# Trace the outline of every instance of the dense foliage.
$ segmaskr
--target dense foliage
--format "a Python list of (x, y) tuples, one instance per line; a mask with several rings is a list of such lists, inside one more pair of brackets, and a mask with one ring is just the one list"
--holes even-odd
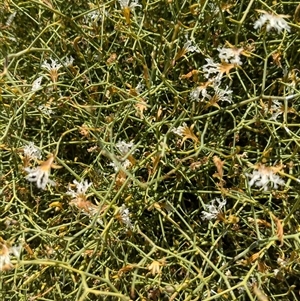
[(0, 300), (62, 300), (67, 301), (82, 300), (298, 300), (300, 292), (299, 277), (300, 224), (299, 167), (300, 126), (299, 105), (299, 55), (300, 5), (292, 1), (144, 0), (83, 1), (79, 0), (3, 0), (0, 4), (0, 248)]

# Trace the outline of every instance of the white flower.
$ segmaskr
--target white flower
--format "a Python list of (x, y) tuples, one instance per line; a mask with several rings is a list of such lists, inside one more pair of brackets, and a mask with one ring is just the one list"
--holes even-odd
[[(216, 219), (220, 213), (222, 209), (226, 204), (226, 200), (221, 201), (220, 198), (216, 198), (211, 201), (211, 204), (207, 205), (206, 206), (207, 213), (206, 211), (202, 211), (202, 215), (204, 216), (200, 217), (204, 220), (206, 219), (209, 220)], [(219, 203), (218, 204), (218, 206), (215, 205), (215, 202)]]
[(40, 105), (38, 108), (44, 115), (49, 115), (47, 116), (51, 117), (49, 116), (55, 112), (48, 106), (44, 105)]
[(209, 93), (208, 95), (207, 88), (209, 87), (213, 84), (217, 84), (213, 81), (209, 80), (208, 82), (202, 83), (190, 92), (190, 98), (195, 101), (199, 101), (200, 99), (200, 93), (202, 97), (201, 101), (205, 99), (203, 98), (209, 98)]
[(275, 167), (267, 167), (262, 164), (260, 164), (256, 166), (257, 170), (254, 170), (252, 174), (245, 173), (247, 177), (248, 176), (250, 180), (248, 183), (250, 188), (254, 185), (257, 187), (263, 187), (264, 191), (270, 190), (273, 186), (274, 189), (278, 189), (279, 184), (281, 186), (285, 184), (284, 180), (277, 175), (276, 176), (276, 172), (280, 170), (279, 169)]
[[(131, 152), (132, 155), (134, 152), (134, 151), (132, 152), (131, 150), (134, 145), (134, 143), (132, 142), (127, 143), (124, 141), (119, 141), (116, 145), (116, 147), (119, 151), (123, 158), (119, 158), (120, 164), (124, 169), (127, 169), (132, 166), (132, 162), (131, 159), (133, 159), (133, 156), (129, 155), (129, 159), (127, 159), (127, 155)], [(108, 165), (113, 167), (116, 173), (120, 171), (120, 167), (114, 162), (112, 162)]]
[(47, 61), (44, 61), (41, 67), (45, 69), (49, 72), (50, 77), (53, 83), (55, 84), (54, 87), (56, 90), (56, 84), (58, 77), (59, 76), (58, 71), (63, 65), (61, 65), (58, 61), (51, 58), (50, 57), (51, 63), (50, 65)]
[(232, 103), (232, 90), (229, 90), (228, 86), (226, 86), (226, 89), (224, 89), (220, 88), (220, 82), (213, 82), (214, 95), (213, 96), (209, 95), (205, 90), (204, 97), (205, 98), (206, 98), (213, 103), (217, 103), (220, 101), (226, 101), (230, 103)]
[(251, 277), (249, 281), (247, 281), (247, 285), (248, 287), (252, 287), (256, 285), (257, 285), (257, 281), (255, 277)]
[(120, 209), (119, 212), (119, 218), (122, 223), (126, 225), (127, 228), (132, 229), (133, 227), (133, 226), (130, 219), (130, 214), (129, 210), (126, 206), (126, 205), (123, 204)]
[(245, 293), (245, 287), (243, 286), (241, 286), (237, 288), (239, 294), (242, 295)]
[(232, 276), (232, 274), (230, 270), (227, 270), (225, 273), (225, 274), (227, 277)]
[(225, 61), (225, 62), (233, 64), (242, 65), (242, 62), (240, 58), (240, 55), (244, 49), (242, 48), (228, 48), (222, 47), (224, 48), (218, 48), (219, 53), (219, 57), (220, 59)]
[(209, 98), (209, 94), (208, 93), (205, 85), (203, 86), (199, 86), (194, 89), (190, 92), (190, 98), (194, 101), (199, 101), (200, 97), (200, 93), (202, 96), (202, 101), (205, 98)]
[(275, 269), (273, 270), (274, 276), (277, 276), (280, 271), (279, 269)]
[(112, 167), (113, 167), (113, 168), (116, 173), (120, 170), (118, 166), (113, 162), (112, 162), (107, 165)]
[(41, 157), (41, 151), (35, 146), (33, 142), (29, 142), (29, 144), (25, 145), (23, 149), (24, 155), (29, 158), (32, 159), (40, 159)]
[(199, 53), (200, 52), (197, 46), (191, 45), (194, 43), (190, 40), (188, 40), (184, 45), (183, 47), (184, 51), (184, 53), (191, 52), (195, 52)]
[(93, 10), (95, 11), (90, 11), (89, 13), (84, 16), (84, 23), (90, 25), (88, 26), (92, 26), (94, 22), (95, 24), (96, 22), (101, 20), (101, 15), (99, 11), (97, 10)]
[(137, 94), (141, 94), (144, 90), (145, 88), (144, 84), (141, 83), (143, 82), (139, 82), (135, 89), (135, 92), (136, 90)]
[(230, 103), (232, 102), (232, 90), (229, 90), (228, 86), (227, 85), (225, 90), (220, 88), (219, 89), (219, 85), (214, 85), (215, 92), (215, 96), (213, 97), (216, 97), (217, 101), (226, 101)]
[(187, 129), (187, 124), (185, 123), (183, 123), (183, 125), (173, 129), (170, 131), (173, 132), (175, 134), (180, 135), (178, 136), (184, 137), (185, 131), (186, 127)]
[(80, 182), (76, 181), (78, 180), (73, 180), (73, 184), (74, 183), (76, 187), (76, 191), (73, 190), (69, 187), (67, 194), (70, 195), (75, 198), (85, 196), (86, 192), (88, 189), (93, 183), (89, 183), (88, 180), (83, 180)]
[(248, 153), (247, 152), (244, 152), (238, 156), (241, 158), (248, 158)]
[(10, 26), (14, 19), (17, 13), (18, 12), (13, 12), (15, 13), (10, 14), (6, 22), (6, 26)]
[(271, 116), (270, 120), (274, 120), (277, 121), (278, 116), (282, 114), (283, 114), (283, 107), (281, 103), (277, 100), (274, 100), (272, 101), (273, 103), (271, 107), (272, 117)]
[(51, 155), (48, 160), (42, 162), (39, 167), (35, 168), (31, 168), (27, 167), (24, 169), (28, 174), (26, 177), (27, 180), (31, 182), (36, 182), (38, 188), (43, 189), (45, 189), (47, 184), (49, 184), (53, 186), (55, 186), (55, 182), (49, 179), (51, 168), (52, 167), (54, 166), (53, 161), (54, 161), (54, 157), (55, 156)]
[(9, 248), (4, 242), (1, 242), (0, 245), (0, 271), (4, 271), (9, 270), (13, 268), (13, 266), (11, 262), (10, 257), (11, 254), (18, 258), (20, 257), (20, 253), (22, 246), (14, 246)]
[(37, 168), (32, 169), (28, 167), (26, 167), (25, 170), (28, 174), (26, 177), (27, 180), (31, 182), (36, 182), (38, 188), (43, 189), (45, 189), (46, 185), (49, 184), (53, 186), (55, 186), (55, 182), (49, 179), (49, 171), (44, 170), (39, 167)]
[(68, 66), (72, 66), (74, 61), (74, 59), (71, 55), (68, 59), (68, 56), (65, 60), (65, 65)]
[(218, 63), (215, 63), (211, 58), (207, 58), (205, 59), (207, 63), (208, 64), (203, 65), (203, 69), (204, 75), (206, 78), (210, 78), (212, 73), (217, 75), (214, 77), (214, 81), (219, 82), (221, 79), (223, 74), (222, 73), (220, 67), (222, 66)]
[(211, 2), (207, 2), (209, 3), (207, 4), (210, 9), (212, 14), (214, 15), (218, 14), (220, 10), (218, 6), (217, 4), (216, 6), (216, 3)]
[[(90, 11), (84, 16), (83, 23), (89, 26), (89, 27), (93, 27), (98, 26), (99, 23), (102, 22), (103, 22), (104, 17), (109, 16), (108, 12), (106, 10), (100, 9), (102, 10), (95, 9), (91, 11)], [(94, 30), (96, 29), (95, 27)]]
[(120, 141), (116, 144), (116, 148), (117, 147), (119, 151), (123, 156), (128, 154), (133, 146), (135, 144), (132, 142), (127, 143), (124, 141)]
[(50, 64), (46, 61), (44, 61), (41, 67), (47, 70), (51, 73), (51, 72), (55, 71), (57, 72), (62, 66), (57, 60), (50, 58), (51, 62), (51, 64)]
[(275, 29), (279, 33), (283, 30), (285, 30), (290, 33), (290, 27), (286, 21), (285, 22), (284, 18), (290, 17), (286, 15), (279, 15), (271, 14), (265, 11), (260, 10), (259, 12), (263, 13), (262, 14), (258, 20), (254, 23), (254, 29), (262, 28), (267, 22), (267, 24), (266, 29), (268, 33), (271, 29)]
[(35, 92), (36, 91), (41, 88), (41, 84), (42, 80), (43, 77), (41, 76), (39, 77), (33, 82), (31, 91)]
[(20, 245), (16, 246), (12, 246), (9, 250), (10, 254), (12, 254), (17, 258), (21, 257), (20, 256), (21, 251), (22, 247), (21, 243)]
[[(138, 3), (138, 0), (131, 0), (133, 1), (127, 0), (118, 0), (120, 4), (122, 9), (128, 8), (133, 9), (136, 7), (141, 7), (143, 6)], [(130, 5), (129, 3), (130, 1)]]
[[(127, 169), (131, 167), (132, 166), (132, 162), (131, 164), (130, 160), (127, 159), (125, 160), (121, 163), (121, 166), (125, 169)], [(116, 173), (120, 171), (120, 168), (113, 162), (112, 162), (109, 164), (108, 165), (113, 167)]]
[(198, 101), (199, 99), (200, 94), (201, 90), (200, 87), (197, 87), (191, 91), (190, 94), (190, 98), (195, 101)]
[[(72, 182), (75, 184), (76, 190), (71, 189), (70, 185), (66, 194), (71, 195), (74, 199), (71, 200), (69, 204), (74, 206), (78, 209), (84, 214), (92, 218), (96, 215), (98, 215), (105, 210), (105, 206), (101, 208), (100, 206), (94, 204), (87, 200), (88, 196), (87, 197), (86, 193), (88, 189), (93, 183), (89, 183), (87, 180), (83, 180), (79, 183), (76, 179)], [(103, 222), (99, 216), (96, 220), (99, 224), (103, 225)]]

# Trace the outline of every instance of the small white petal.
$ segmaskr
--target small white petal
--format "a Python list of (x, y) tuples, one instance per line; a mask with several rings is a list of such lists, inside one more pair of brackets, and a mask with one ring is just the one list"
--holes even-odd
[(17, 13), (18, 12), (13, 12), (15, 13), (10, 14), (6, 22), (6, 26), (10, 26), (14, 19)]
[(34, 92), (41, 88), (41, 84), (42, 80), (43, 77), (41, 76), (39, 77), (34, 81), (32, 85), (32, 89), (30, 89)]
[(74, 59), (71, 55), (68, 59), (68, 56), (65, 61), (65, 65), (68, 66), (72, 66), (74, 61)]
[(175, 134), (176, 134), (182, 137), (184, 136), (184, 132), (187, 127), (186, 123), (183, 123), (183, 125), (173, 129), (170, 131), (173, 132)]

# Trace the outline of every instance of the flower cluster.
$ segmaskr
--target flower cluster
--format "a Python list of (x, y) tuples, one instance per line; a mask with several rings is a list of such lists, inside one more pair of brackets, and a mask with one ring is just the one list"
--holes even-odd
[(254, 170), (252, 174), (247, 173), (246, 176), (250, 178), (248, 183), (249, 187), (252, 187), (253, 185), (257, 187), (262, 187), (264, 191), (270, 190), (271, 188), (278, 189), (279, 186), (283, 186), (285, 183), (283, 179), (279, 176), (275, 174), (282, 168), (280, 167), (271, 167), (273, 166), (268, 167), (263, 164), (259, 164), (253, 167), (257, 169), (258, 170)]
[(200, 98), (200, 92), (202, 96), (202, 99), (204, 99), (206, 93), (206, 89), (203, 89), (203, 88), (199, 86), (197, 87), (190, 92), (190, 98), (195, 101), (198, 101)]
[(239, 48), (231, 47), (233, 48), (228, 48), (222, 47), (224, 48), (218, 48), (219, 54), (219, 58), (223, 61), (234, 64), (238, 65), (242, 65), (242, 60), (241, 62), (240, 56), (244, 50), (243, 48)]
[(91, 27), (102, 21), (104, 16), (108, 16), (108, 15), (107, 11), (102, 12), (97, 9), (95, 11), (95, 9), (89, 12), (84, 16), (84, 20), (83, 22), (89, 26), (90, 27)]
[[(217, 219), (222, 209), (226, 204), (226, 200), (221, 201), (221, 199), (220, 198), (216, 198), (211, 201), (211, 204), (205, 206), (207, 211), (202, 211), (202, 220), (210, 220)], [(218, 205), (214, 205), (217, 201)]]
[(283, 19), (290, 17), (286, 15), (279, 15), (271, 14), (265, 11), (261, 10), (258, 11), (262, 13), (262, 14), (258, 20), (254, 23), (254, 29), (262, 28), (266, 23), (266, 30), (268, 33), (271, 29), (275, 29), (279, 33), (283, 30), (285, 30), (290, 33), (290, 27), (286, 21)]
[(72, 196), (74, 198), (84, 198), (88, 189), (92, 184), (93, 183), (89, 183), (88, 180), (86, 180), (79, 182), (76, 180), (74, 180), (73, 183), (75, 184), (76, 190), (76, 191), (70, 188), (72, 187), (69, 187), (67, 194)]
[(188, 39), (186, 43), (185, 43), (183, 47), (184, 51), (184, 53), (192, 52), (196, 52), (199, 53), (200, 51), (198, 47), (192, 44), (194, 43), (192, 41)]
[(133, 227), (133, 226), (130, 219), (130, 213), (128, 208), (124, 204), (120, 207), (119, 212), (119, 213), (117, 217), (121, 223), (123, 223), (128, 229), (132, 229)]
[[(121, 155), (122, 157), (118, 159), (121, 161), (120, 164), (124, 169), (127, 169), (131, 167), (133, 163), (134, 159), (132, 155), (135, 152), (131, 150), (134, 145), (134, 143), (132, 142), (127, 143), (124, 141), (119, 141), (116, 145), (116, 147)], [(113, 167), (116, 173), (120, 171), (120, 166), (119, 166), (114, 162), (112, 162), (108, 165)]]
[[(130, 161), (131, 160), (125, 159), (124, 161), (119, 164), (125, 169), (129, 169), (132, 165)], [(120, 167), (114, 162), (112, 162), (108, 164), (109, 166), (113, 167), (114, 170), (117, 174), (120, 170)]]
[(205, 59), (207, 63), (202, 67), (204, 74), (205, 78), (209, 79), (210, 78), (211, 78), (211, 75), (215, 75), (214, 76), (212, 79), (212, 80), (216, 82), (220, 82), (222, 78), (223, 74), (221, 68), (221, 64), (219, 63), (215, 63), (212, 58), (207, 58)]
[(66, 66), (69, 67), (67, 66), (72, 66), (74, 61), (74, 59), (71, 55), (70, 57), (66, 57), (65, 61), (64, 65), (65, 63), (65, 67)]
[(174, 58), (172, 65), (175, 65), (175, 62), (181, 58), (182, 57), (189, 52), (200, 52), (200, 49), (196, 46), (195, 46), (193, 41), (191, 41), (188, 37), (188, 35), (185, 36), (187, 40), (183, 47), (177, 52)]
[[(74, 206), (76, 207), (83, 213), (91, 218), (97, 215), (103, 211), (104, 207), (102, 209), (98, 206), (95, 205), (86, 199), (89, 197), (86, 194), (88, 188), (93, 184), (88, 182), (88, 180), (83, 180), (79, 182), (75, 179), (73, 182), (75, 186), (76, 190), (71, 189), (70, 185), (69, 188), (66, 194), (72, 196), (73, 198), (70, 202), (69, 204)], [(99, 218), (96, 219), (99, 224), (103, 224), (103, 221)]]
[(181, 137), (184, 137), (185, 133), (185, 131), (188, 127), (186, 123), (183, 123), (183, 125), (176, 128), (173, 128), (171, 131), (175, 134)]
[(48, 160), (42, 162), (37, 168), (33, 168), (27, 167), (24, 169), (28, 174), (26, 177), (27, 180), (31, 182), (36, 182), (38, 188), (43, 189), (45, 189), (47, 184), (49, 184), (53, 186), (55, 186), (55, 182), (50, 179), (49, 178), (51, 170), (51, 168), (61, 168), (55, 164), (54, 163), (54, 155), (51, 154)]
[(137, 85), (135, 89), (135, 90), (138, 95), (142, 93), (143, 93), (144, 89), (145, 91), (145, 86), (142, 82), (141, 80)]
[[(227, 85), (225, 89), (220, 88), (221, 82), (217, 80), (212, 82), (209, 81), (207, 85), (204, 85), (196, 87), (195, 89), (190, 92), (190, 96), (192, 100), (197, 101), (201, 100), (201, 101), (205, 100), (209, 101), (211, 105), (215, 105), (220, 101), (225, 101), (231, 103), (232, 103), (232, 89), (231, 91)], [(211, 91), (212, 91), (212, 95), (208, 92), (208, 88), (209, 86)], [(202, 97), (200, 99), (200, 93)]]
[[(242, 64), (240, 57), (240, 54), (244, 51), (243, 47), (238, 49), (232, 46), (231, 48), (218, 48), (219, 54), (219, 58), (222, 60), (221, 63), (217, 63), (211, 58), (206, 58), (206, 64), (203, 65), (202, 68), (204, 76), (207, 80), (207, 82), (202, 84), (194, 89), (190, 92), (190, 96), (192, 100), (197, 101), (201, 100), (202, 101), (206, 99), (209, 103), (209, 105), (218, 107), (217, 103), (220, 101), (226, 101), (230, 103), (232, 102), (232, 90), (229, 90), (227, 85), (225, 89), (221, 88), (223, 74), (226, 73), (229, 77), (229, 71), (236, 66)], [(211, 88), (211, 93), (207, 92), (209, 87)], [(200, 95), (202, 96), (200, 100)]]
[[(68, 59), (68, 56), (62, 66), (57, 60), (50, 57), (50, 59), (51, 63), (48, 63), (47, 60), (43, 62), (44, 63), (40, 66), (44, 69), (48, 71), (51, 79), (54, 84), (57, 82), (58, 77), (58, 73), (59, 69), (63, 67), (64, 64), (66, 66), (72, 66), (74, 61), (74, 59), (71, 55)], [(36, 85), (37, 86), (38, 82)]]
[(116, 148), (118, 149), (122, 156), (126, 156), (131, 150), (131, 149), (134, 145), (134, 143), (132, 142), (127, 143), (124, 141), (120, 141), (116, 144)]
[(229, 90), (228, 86), (226, 86), (226, 89), (224, 89), (220, 88), (220, 84), (218, 83), (214, 83), (213, 86), (214, 92), (215, 92), (213, 96), (210, 96), (208, 93), (206, 96), (207, 99), (216, 103), (219, 101), (226, 101), (230, 103), (232, 102), (232, 90)]
[(49, 117), (53, 114), (54, 114), (54, 112), (49, 105), (39, 105), (38, 108), (43, 114)]
[(57, 71), (63, 66), (55, 59), (50, 58), (51, 64), (46, 61), (48, 60), (45, 60), (41, 66), (43, 68), (49, 71), (50, 72), (55, 70), (56, 71)]
[(87, 14), (84, 16), (84, 23), (89, 25), (90, 26), (91, 26), (99, 20), (100, 20), (101, 16), (99, 11), (98, 10), (94, 10), (92, 11), (91, 11)]

